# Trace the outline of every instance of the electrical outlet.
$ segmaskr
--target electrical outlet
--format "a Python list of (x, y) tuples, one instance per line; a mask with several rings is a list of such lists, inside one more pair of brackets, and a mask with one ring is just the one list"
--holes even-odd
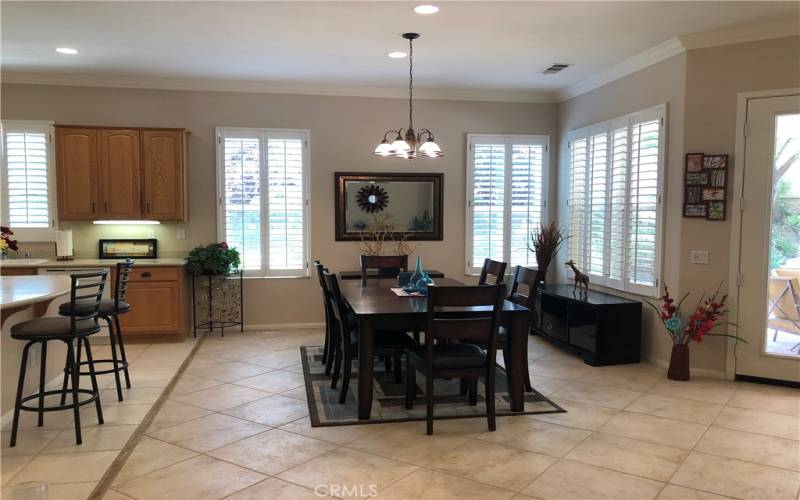
[(180, 228), (176, 230), (176, 239), (185, 239), (186, 237), (186, 231), (184, 228)]
[(690, 262), (693, 264), (701, 264), (705, 265), (709, 264), (709, 252), (706, 250), (690, 250)]

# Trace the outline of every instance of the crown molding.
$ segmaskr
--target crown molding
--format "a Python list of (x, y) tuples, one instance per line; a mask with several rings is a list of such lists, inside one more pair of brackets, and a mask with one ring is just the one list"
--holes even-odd
[(714, 31), (684, 35), (679, 38), (686, 50), (692, 50), (727, 45), (794, 36), (800, 35), (800, 25), (795, 18), (784, 18), (786, 19), (771, 20), (753, 23), (749, 23)]
[[(243, 80), (209, 79), (192, 79), (148, 78), (113, 75), (101, 75), (54, 73), (22, 72), (2, 70), (2, 83), (15, 84), (124, 88), (162, 90), (239, 92), (254, 93), (386, 98), (408, 98), (408, 88), (306, 84), (302, 83), (281, 83)], [(511, 91), (481, 89), (421, 88), (415, 88), (415, 98), (435, 100), (531, 103), (557, 103), (555, 92)]]
[(675, 37), (620, 62), (594, 75), (575, 84), (565, 87), (557, 92), (559, 103), (586, 93), (638, 71), (686, 51), (679, 38)]

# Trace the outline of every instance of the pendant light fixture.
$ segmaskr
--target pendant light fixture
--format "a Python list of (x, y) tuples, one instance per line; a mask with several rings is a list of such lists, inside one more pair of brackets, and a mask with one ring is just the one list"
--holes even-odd
[(443, 157), (442, 150), (434, 140), (432, 132), (428, 129), (421, 129), (418, 133), (414, 130), (413, 121), (413, 41), (421, 36), (416, 33), (406, 33), (401, 36), (409, 41), (409, 123), (407, 129), (388, 130), (379, 144), (372, 153), (377, 156), (412, 159), (418, 156), (437, 157)]

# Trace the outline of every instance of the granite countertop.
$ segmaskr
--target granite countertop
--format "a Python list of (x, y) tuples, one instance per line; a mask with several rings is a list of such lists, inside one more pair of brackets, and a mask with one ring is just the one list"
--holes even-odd
[(69, 276), (11, 276), (3, 278), (3, 285), (0, 289), (0, 309), (16, 308), (51, 299), (69, 293), (71, 282)]
[[(60, 261), (53, 259), (9, 259), (0, 261), (0, 269), (5, 268), (66, 268), (89, 267), (108, 267), (116, 265), (116, 263), (124, 261), (124, 259), (77, 259), (69, 261)], [(134, 259), (135, 266), (184, 266), (187, 262), (182, 258), (162, 258), (158, 259)]]

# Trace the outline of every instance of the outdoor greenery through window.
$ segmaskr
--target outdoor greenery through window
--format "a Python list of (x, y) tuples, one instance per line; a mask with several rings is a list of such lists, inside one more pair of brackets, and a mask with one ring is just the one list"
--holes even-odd
[(478, 273), (485, 258), (508, 262), (510, 273), (516, 265), (536, 267), (535, 254), (529, 250), (531, 231), (538, 230), (546, 215), (546, 177), (548, 165), (548, 150), (549, 138), (545, 136), (490, 135), (470, 134), (468, 138), (469, 143), (467, 197), (467, 254), (466, 273), (471, 274)]
[(218, 183), (219, 211), (218, 216), (219, 238), (240, 252), (242, 268), (247, 276), (307, 276), (307, 246), (308, 132), (291, 130), (221, 128), (217, 130), (218, 142)]
[(800, 114), (776, 116), (776, 129), (775, 160), (773, 178), (774, 188), (773, 197), (770, 269), (781, 268), (800, 269)]
[(661, 196), (664, 155), (664, 125), (665, 105), (571, 132), (569, 138), (570, 175), (569, 256), (582, 271), (590, 275), (592, 283), (644, 295), (657, 295), (659, 283), (661, 243)]

